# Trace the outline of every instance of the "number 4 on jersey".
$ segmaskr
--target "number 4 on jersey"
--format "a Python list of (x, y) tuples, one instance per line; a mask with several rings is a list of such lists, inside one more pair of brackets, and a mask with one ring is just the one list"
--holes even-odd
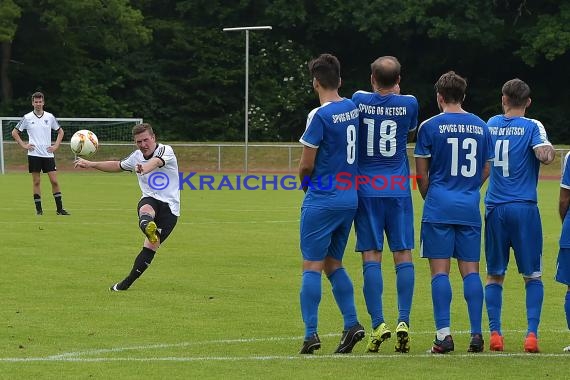
[(509, 149), (509, 140), (497, 140), (495, 146), (495, 158), (493, 159), (493, 163), (494, 167), (502, 167), (502, 173), (503, 177), (509, 177), (509, 157), (508, 153)]

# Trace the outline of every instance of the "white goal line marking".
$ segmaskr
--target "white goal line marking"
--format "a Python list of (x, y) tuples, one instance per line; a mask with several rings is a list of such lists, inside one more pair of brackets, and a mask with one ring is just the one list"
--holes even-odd
[[(242, 356), (171, 357), (151, 357), (141, 358), (137, 357), (107, 358), (103, 357), (87, 358), (82, 356), (125, 352), (126, 351), (135, 351), (209, 345), (214, 344), (237, 344), (263, 342), (302, 340), (302, 336), (290, 337), (245, 338), (237, 339), (224, 339), (194, 342), (185, 342), (169, 344), (157, 344), (78, 351), (64, 353), (42, 357), (20, 358), (0, 358), (0, 362), (89, 362), (134, 361), (177, 361), (181, 362), (204, 361), (256, 361), (279, 360), (314, 360), (334, 358), (353, 359), (367, 359), (421, 357), (521, 357), (529, 355), (533, 356), (538, 354), (521, 353), (480, 353), (474, 354), (470, 353), (445, 355), (436, 355), (428, 353), (418, 354), (379, 354), (351, 355), (334, 354), (298, 355)], [(569, 353), (540, 353), (539, 357), (569, 357)], [(504, 330), (505, 333), (525, 333), (527, 330)], [(320, 334), (321, 337), (339, 337), (338, 333)], [(412, 332), (418, 335), (434, 334), (433, 331)], [(455, 335), (469, 334), (471, 331), (453, 331)], [(568, 330), (547, 330), (547, 332), (563, 333)]]
[(0, 358), (0, 362), (153, 362), (167, 361), (172, 362), (191, 362), (224, 361), (234, 362), (241, 361), (269, 361), (312, 360), (323, 360), (334, 359), (335, 361), (340, 359), (351, 360), (357, 359), (362, 360), (396, 359), (423, 358), (433, 357), (436, 360), (454, 360), (454, 358), (504, 358), (521, 357), (562, 358), (566, 361), (570, 354), (566, 353), (554, 354), (555, 353), (544, 354), (524, 353), (483, 353), (447, 354), (443, 355), (426, 353), (424, 354), (376, 354), (356, 355), (350, 354), (300, 355), (246, 356), (217, 356), (195, 357), (126, 357), (118, 358), (114, 357), (106, 358), (58, 357), (16, 358)]

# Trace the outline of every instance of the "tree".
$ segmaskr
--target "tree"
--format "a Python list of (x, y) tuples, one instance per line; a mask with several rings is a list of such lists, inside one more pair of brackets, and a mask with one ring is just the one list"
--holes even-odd
[(125, 85), (122, 75), (128, 69), (122, 65), (125, 55), (149, 42), (151, 37), (150, 30), (144, 25), (142, 14), (130, 6), (128, 0), (85, 0), (81, 1), (67, 0), (45, 0), (41, 1), (17, 0), (21, 10), (21, 15), (13, 42), (13, 56), (20, 64), (10, 65), (9, 76), (20, 89), (20, 93), (28, 95), (35, 90), (42, 89), (47, 92), (49, 106), (58, 108), (58, 115), (83, 116), (122, 116), (130, 108), (114, 95)]
[(12, 98), (12, 85), (8, 73), (8, 69), (11, 59), (11, 55), (12, 41), (16, 32), (17, 22), (21, 14), (21, 10), (19, 6), (15, 4), (13, 0), (4, 0), (0, 5), (0, 14), (3, 14), (0, 18), (0, 43), (1, 51), (0, 74), (1, 91), (0, 96), (0, 103), (9, 102)]

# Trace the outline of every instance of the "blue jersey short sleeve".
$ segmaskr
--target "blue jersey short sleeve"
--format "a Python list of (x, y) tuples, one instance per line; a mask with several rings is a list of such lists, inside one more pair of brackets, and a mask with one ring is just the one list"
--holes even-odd
[(300, 140), (304, 145), (314, 148), (318, 148), (323, 138), (324, 121), (319, 113), (317, 116), (318, 108), (311, 110), (307, 118), (306, 129)]

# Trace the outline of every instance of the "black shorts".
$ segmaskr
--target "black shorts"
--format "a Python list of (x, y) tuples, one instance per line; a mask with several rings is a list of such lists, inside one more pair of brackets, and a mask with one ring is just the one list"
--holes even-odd
[(52, 171), (56, 171), (55, 158), (53, 157), (41, 157), (29, 155), (28, 154), (29, 173), (38, 173), (42, 172), (47, 173)]
[(144, 205), (150, 205), (155, 211), (155, 218), (154, 220), (157, 225), (161, 243), (165, 243), (164, 242), (170, 234), (174, 228), (177, 222), (178, 217), (172, 213), (168, 204), (151, 197), (144, 197), (138, 202), (137, 213), (138, 216), (138, 210)]

